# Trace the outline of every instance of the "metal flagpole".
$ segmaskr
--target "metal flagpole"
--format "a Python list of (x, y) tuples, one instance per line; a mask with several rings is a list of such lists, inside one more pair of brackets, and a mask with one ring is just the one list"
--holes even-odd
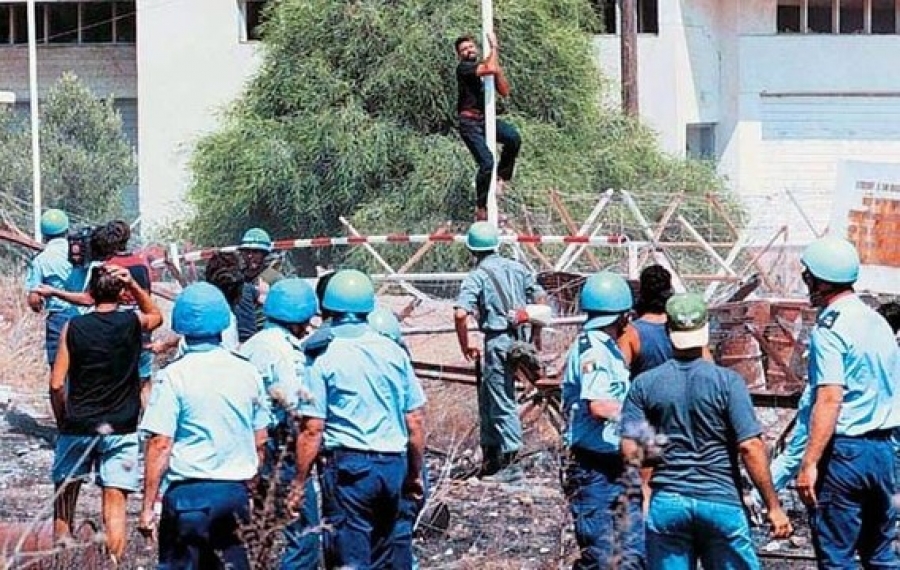
[(42, 238), (40, 227), (41, 209), (42, 204), (39, 132), (39, 120), (38, 116), (39, 98), (37, 83), (37, 60), (36, 13), (35, 0), (27, 0), (28, 49), (29, 63), (29, 97), (31, 128), (31, 140), (33, 180), (33, 208), (34, 236), (35, 240), (40, 242)]
[[(488, 221), (496, 227), (498, 223), (499, 217), (496, 195), (497, 176), (496, 119), (496, 104), (495, 81), (493, 75), (488, 75), (483, 78), (485, 98), (485, 111), (484, 115), (485, 125), (485, 136), (487, 144), (494, 158), (494, 165), (489, 190), (487, 204), (487, 211)], [(482, 18), (482, 44), (484, 48), (484, 59), (490, 55), (491, 48), (488, 39), (488, 34), (493, 31), (493, 9), (492, 0), (481, 0)]]

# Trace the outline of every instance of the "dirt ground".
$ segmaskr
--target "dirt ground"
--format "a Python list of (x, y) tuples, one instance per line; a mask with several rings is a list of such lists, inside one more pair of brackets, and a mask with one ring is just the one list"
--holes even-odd
[[(453, 479), (449, 475), (460, 466), (477, 463), (477, 417), (474, 388), (428, 380), (423, 382), (429, 400), (428, 413), (430, 434), (428, 460), (433, 493), (415, 544), (421, 568), (443, 569), (550, 569), (570, 566), (576, 552), (569, 516), (559, 482), (559, 434), (539, 414), (526, 421), (526, 447), (523, 462), (528, 478), (516, 485), (480, 482), (477, 478)], [(45, 521), (49, 518), (53, 491), (49, 478), (54, 434), (46, 394), (47, 372), (42, 350), (42, 321), (23, 306), (23, 296), (13, 279), (0, 279), (0, 389), (0, 523)], [(408, 338), (414, 358), (444, 364), (463, 365), (454, 336), (443, 334)], [(450, 324), (450, 304), (437, 302), (420, 305), (404, 325), (418, 327)], [(790, 501), (791, 515), (798, 523), (801, 539), (794, 545), (785, 541), (775, 549), (758, 534), (761, 553), (803, 555), (809, 550), (800, 510)], [(128, 556), (121, 568), (153, 568), (155, 552), (133, 531)], [(99, 520), (99, 497), (96, 486), (86, 485), (79, 506), (79, 518)], [(810, 562), (782, 562), (766, 558), (765, 568), (813, 568)], [(381, 301), (397, 312), (408, 304), (409, 298), (389, 297)], [(98, 567), (75, 560), (58, 567)], [(139, 506), (139, 495), (129, 502), (135, 520)], [(442, 520), (437, 504), (445, 505), (448, 516)]]

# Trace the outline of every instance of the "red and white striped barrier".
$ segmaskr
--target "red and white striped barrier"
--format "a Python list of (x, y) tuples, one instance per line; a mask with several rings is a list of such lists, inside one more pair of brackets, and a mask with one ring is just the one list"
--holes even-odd
[[(371, 236), (323, 237), (274, 241), (273, 249), (278, 251), (341, 246), (357, 246), (367, 244), (421, 244), (429, 242), (442, 243), (465, 243), (465, 235), (437, 234), (388, 234), (390, 235)], [(627, 236), (620, 234), (608, 234), (610, 235), (579, 236), (502, 235), (500, 239), (501, 243), (510, 243), (540, 245), (546, 244), (581, 245), (604, 247), (643, 247), (647, 243), (630, 241)], [(186, 262), (195, 262), (208, 258), (217, 252), (235, 252), (240, 246), (233, 245), (217, 248), (210, 248), (189, 252), (178, 256), (179, 260)]]

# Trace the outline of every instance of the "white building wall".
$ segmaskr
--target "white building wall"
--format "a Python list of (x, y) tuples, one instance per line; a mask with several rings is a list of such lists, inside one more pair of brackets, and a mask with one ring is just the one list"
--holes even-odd
[[(139, 161), (142, 217), (145, 229), (152, 229), (184, 214), (184, 196), (190, 182), (189, 159), (196, 140), (217, 128), (226, 107), (239, 96), (248, 80), (259, 66), (258, 44), (242, 42), (242, 21), (236, 0), (182, 0), (171, 2), (158, 2), (154, 0), (137, 0), (138, 51), (137, 55), (140, 153)], [(223, 188), (223, 200), (229, 199)]]
[[(692, 123), (715, 123), (719, 171), (743, 198), (754, 223), (760, 226), (759, 240), (784, 223), (790, 226), (792, 239), (803, 242), (813, 237), (804, 217), (788, 200), (784, 190), (791, 190), (818, 232), (825, 229), (839, 159), (900, 160), (900, 137), (890, 132), (900, 118), (900, 74), (896, 73), (896, 54), (900, 52), (900, 36), (809, 34), (776, 34), (776, 0), (659, 0), (659, 35), (640, 35), (638, 45), (641, 118), (658, 132), (663, 149), (682, 157), (685, 153), (685, 128)], [(613, 81), (612, 102), (618, 105), (619, 37), (603, 35), (595, 40), (602, 71)]]

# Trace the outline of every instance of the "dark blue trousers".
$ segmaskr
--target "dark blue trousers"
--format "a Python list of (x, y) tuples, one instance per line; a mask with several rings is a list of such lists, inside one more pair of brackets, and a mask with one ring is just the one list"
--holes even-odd
[(397, 521), (401, 518), (402, 488), (407, 472), (407, 459), (405, 454), (385, 454), (349, 451), (334, 451), (326, 454), (320, 476), (322, 500), (322, 515), (325, 529), (323, 541), (327, 568), (349, 567), (358, 570), (378, 568), (403, 570), (411, 567), (410, 546), (397, 536)]
[[(459, 116), (459, 132), (466, 146), (475, 159), (478, 165), (478, 169), (476, 177), (476, 203), (479, 208), (486, 208), (487, 201), (494, 164), (494, 158), (487, 144), (484, 119), (473, 119)], [(497, 173), (498, 178), (506, 181), (511, 180), (514, 172), (515, 164), (521, 145), (521, 138), (515, 127), (504, 121), (496, 120), (496, 141), (502, 146)]]
[(569, 501), (574, 523), (575, 534), (581, 556), (572, 567), (576, 570), (598, 570), (615, 567), (624, 570), (642, 569), (645, 563), (645, 549), (640, 476), (637, 470), (625, 469), (619, 454), (594, 454), (587, 452), (574, 452), (566, 469), (566, 482), (564, 490)]
[(856, 553), (863, 567), (875, 569), (900, 568), (900, 561), (892, 546), (896, 536), (895, 522), (896, 512), (892, 502), (893, 491), (894, 451), (889, 432), (878, 436), (853, 438), (836, 435), (818, 467), (817, 505), (810, 513), (810, 525), (813, 531), (813, 542), (820, 569), (832, 569), (857, 568)]
[(249, 499), (248, 490), (244, 482), (195, 480), (175, 483), (165, 492), (159, 530), (159, 570), (213, 570), (217, 569), (250, 570), (246, 549), (238, 536), (238, 524), (249, 520)]

